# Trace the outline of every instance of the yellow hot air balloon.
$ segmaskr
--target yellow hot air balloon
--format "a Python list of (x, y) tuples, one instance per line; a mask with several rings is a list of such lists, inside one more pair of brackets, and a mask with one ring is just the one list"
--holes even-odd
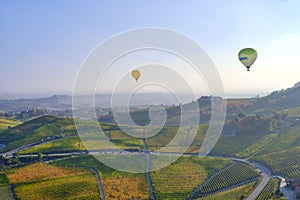
[(240, 51), (238, 55), (239, 59), (242, 63), (247, 69), (247, 71), (251, 71), (249, 69), (251, 66), (255, 61), (257, 57), (257, 53), (256, 50), (255, 50), (251, 48), (245, 48)]
[(131, 73), (132, 76), (137, 82), (140, 77), (141, 75), (141, 72), (138, 70), (133, 70)]

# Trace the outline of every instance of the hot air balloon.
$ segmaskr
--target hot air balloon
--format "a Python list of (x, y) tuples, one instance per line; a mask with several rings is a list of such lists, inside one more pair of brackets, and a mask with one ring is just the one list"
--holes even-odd
[(257, 57), (257, 54), (256, 50), (255, 50), (251, 48), (245, 48), (241, 50), (238, 54), (239, 59), (243, 65), (247, 68), (247, 71), (251, 71), (249, 70), (251, 66), (255, 61)]
[(133, 70), (131, 73), (132, 76), (137, 82), (140, 77), (141, 75), (141, 72), (138, 70)]

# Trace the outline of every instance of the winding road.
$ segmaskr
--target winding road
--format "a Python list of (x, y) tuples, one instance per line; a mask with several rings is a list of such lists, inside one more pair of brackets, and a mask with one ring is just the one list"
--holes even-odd
[[(249, 164), (261, 171), (262, 180), (259, 184), (246, 200), (255, 200), (260, 193), (266, 185), (271, 177), (271, 170), (264, 166), (259, 163), (245, 159), (236, 158), (234, 157), (224, 156), (210, 155), (210, 157), (221, 158), (225, 158)], [(135, 151), (124, 151), (113, 149), (95, 150), (87, 152), (86, 151), (78, 152), (62, 153), (46, 154), (43, 156), (66, 156), (86, 154), (120, 154), (132, 154), (139, 153), (154, 154), (177, 155), (182, 153), (170, 152), (152, 152), (148, 150), (148, 146), (143, 139), (144, 147), (145, 151), (141, 152)], [(19, 151), (39, 145), (61, 139), (63, 138), (57, 138), (50, 140), (41, 142), (41, 141), (29, 144), (10, 151), (2, 154), (3, 155), (10, 157), (15, 153)], [(154, 200), (155, 198), (153, 191), (153, 188), (149, 172), (146, 176), (149, 187), (150, 197)], [(100, 193), (103, 199), (105, 199), (105, 197), (103, 189), (99, 175), (98, 175), (97, 179)], [(186, 153), (185, 156), (192, 156), (199, 157), (199, 154), (192, 154)], [(34, 156), (31, 154), (29, 155), (19, 155), (19, 157), (27, 157)], [(151, 165), (150, 164), (150, 158), (147, 162), (147, 166)]]

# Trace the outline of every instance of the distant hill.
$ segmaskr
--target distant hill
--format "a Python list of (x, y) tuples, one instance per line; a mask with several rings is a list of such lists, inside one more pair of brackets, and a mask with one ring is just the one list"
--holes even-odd
[(2, 149), (5, 151), (18, 147), (38, 141), (46, 140), (55, 137), (63, 137), (77, 134), (73, 119), (69, 118), (62, 118), (53, 116), (45, 115), (46, 116), (39, 117), (35, 119), (28, 121), (16, 126), (0, 131), (0, 144), (7, 144), (6, 148)]
[(279, 91), (275, 91), (268, 95), (263, 97), (257, 98), (235, 99), (227, 99), (227, 118), (233, 113), (237, 113), (258, 114), (271, 114), (275, 112), (282, 111), (288, 109), (295, 108), (300, 106), (300, 81), (292, 87), (287, 89), (283, 89)]
[[(50, 97), (30, 99), (10, 99), (12, 100), (4, 99), (0, 99), (0, 112), (19, 112), (29, 110), (33, 110), (38, 109), (50, 111), (61, 111), (65, 110), (72, 109), (72, 96), (68, 95), (54, 95)], [(133, 95), (129, 102), (131, 106), (142, 105), (148, 105), (159, 104), (169, 105), (190, 102), (194, 97), (187, 95), (183, 95), (183, 102), (177, 102), (173, 95), (164, 93), (144, 93), (142, 94), (137, 94)], [(112, 94), (96, 94), (96, 107), (100, 107), (104, 108), (107, 107), (111, 107), (111, 102)], [(114, 97), (115, 100), (114, 103), (115, 106), (123, 106), (128, 102), (126, 94), (115, 94)], [(80, 100), (81, 100), (83, 104), (87, 101), (87, 96), (82, 95)]]
[(296, 83), (294, 87), (286, 89), (287, 90), (275, 91), (270, 94), (270, 95), (263, 97), (255, 99), (249, 106), (247, 110), (248, 112), (263, 113), (269, 114), (275, 111), (278, 111), (290, 108), (299, 107), (300, 105), (300, 87), (298, 87), (299, 83)]
[[(275, 91), (266, 96), (258, 98), (227, 99), (227, 117), (230, 117), (232, 113), (263, 114), (270, 114), (274, 112), (297, 107), (300, 107), (300, 81), (291, 88), (285, 90)], [(10, 100), (6, 99), (0, 99), (0, 113), (11, 112), (20, 112), (30, 110), (47, 110), (46, 114), (54, 114), (56, 113), (48, 113), (54, 111), (64, 111), (68, 110), (71, 111), (72, 107), (72, 96), (68, 95), (54, 95), (50, 97), (31, 99), (14, 99)], [(172, 95), (164, 93), (145, 93), (133, 95), (129, 102), (130, 106), (144, 105), (168, 105), (170, 108), (173, 105), (184, 104), (188, 104), (196, 100), (194, 97), (186, 95), (182, 100), (184, 102), (178, 102)], [(101, 108), (107, 108), (111, 107), (111, 102), (112, 94), (96, 94), (96, 107)], [(124, 106), (124, 102), (128, 102), (127, 95), (125, 94), (118, 94), (114, 95), (114, 106)], [(82, 95), (80, 101), (81, 99), (83, 106), (87, 99), (87, 96)], [(97, 115), (107, 112), (107, 110), (104, 112), (98, 112)], [(56, 114), (59, 115), (64, 116), (63, 114)], [(66, 116), (71, 116), (70, 113)]]

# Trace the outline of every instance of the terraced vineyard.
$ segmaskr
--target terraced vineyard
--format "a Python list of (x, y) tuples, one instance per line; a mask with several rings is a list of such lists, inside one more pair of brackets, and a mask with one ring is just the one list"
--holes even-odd
[(99, 199), (101, 198), (98, 190), (96, 178), (92, 172), (88, 170), (84, 169), (74, 169), (51, 166), (49, 166), (43, 163), (37, 163), (35, 164), (27, 165), (27, 166), (14, 169), (8, 171), (8, 178), (11, 184), (13, 184), (14, 192), (17, 198), (22, 200), (43, 199), (53, 200), (60, 199)]
[(262, 200), (271, 199), (275, 199), (275, 194), (278, 189), (279, 189), (280, 181), (278, 178), (271, 178), (267, 184), (259, 195), (256, 200)]
[(294, 178), (299, 178), (300, 176), (300, 172), (299, 168), (300, 164), (299, 159), (300, 161), (300, 146), (298, 146), (293, 148), (277, 152), (265, 154), (265, 155), (258, 156), (254, 158), (256, 160), (262, 162), (272, 168), (275, 174), (281, 175), (285, 177)]
[(236, 163), (231, 166), (223, 170), (219, 173), (212, 177), (208, 182), (204, 183), (200, 188), (199, 192), (196, 193), (196, 195), (206, 194), (212, 192), (235, 185), (240, 184), (246, 181), (259, 177), (259, 173), (251, 166), (246, 164), (240, 163)]
[(263, 138), (263, 136), (258, 136), (254, 135), (256, 136), (239, 136), (229, 137), (224, 136), (220, 137), (218, 141), (214, 147), (210, 154), (215, 155), (219, 155), (234, 156), (238, 153), (243, 151), (245, 148), (249, 148), (251, 146), (255, 144)]
[(277, 138), (277, 134), (267, 134), (269, 135), (265, 135), (262, 139), (258, 141), (254, 144), (244, 149), (240, 152), (235, 154), (235, 156), (242, 158), (246, 158), (252, 155), (257, 152), (265, 146), (271, 142), (275, 139)]
[(271, 168), (275, 174), (281, 175), (285, 177), (296, 178), (300, 178), (300, 161), (299, 163), (300, 157), (300, 126), (298, 125), (281, 131), (278, 138), (276, 138), (274, 142), (261, 151), (255, 156), (252, 159), (256, 160), (263, 163)]
[(233, 200), (239, 200), (248, 196), (252, 190), (253, 190), (256, 183), (257, 182), (253, 181), (244, 185), (236, 187), (232, 189), (227, 190), (210, 195), (199, 198), (196, 200), (226, 200), (224, 199)]
[(282, 130), (279, 135), (277, 139), (269, 146), (257, 154), (260, 155), (261, 155), (269, 153), (273, 153), (273, 152), (285, 150), (291, 148), (295, 146), (300, 146), (300, 127), (299, 125), (297, 126), (291, 127), (287, 129)]
[(208, 176), (209, 171), (209, 175), (222, 168), (231, 162), (227, 160), (217, 159), (202, 159), (194, 157), (183, 157), (170, 165), (160, 170), (151, 173), (151, 177), (154, 189), (154, 194), (157, 199), (186, 199), (195, 188), (202, 183), (203, 183)]

